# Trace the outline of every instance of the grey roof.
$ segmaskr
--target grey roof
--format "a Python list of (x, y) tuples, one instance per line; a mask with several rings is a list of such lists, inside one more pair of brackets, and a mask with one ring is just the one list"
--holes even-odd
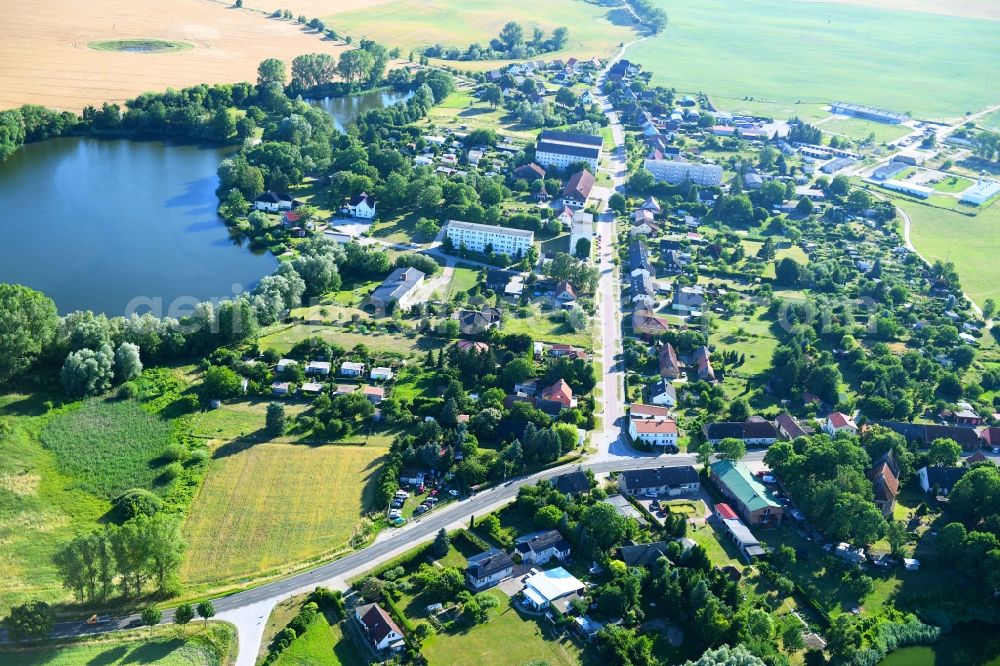
[(641, 488), (664, 487), (678, 487), (682, 485), (699, 483), (700, 479), (698, 473), (692, 465), (674, 467), (662, 467), (654, 469), (631, 470), (622, 472), (621, 476), (629, 489), (633, 490)]
[(743, 422), (718, 422), (705, 425), (705, 433), (708, 439), (712, 440), (729, 438), (748, 439), (777, 438), (778, 434), (773, 423), (766, 421), (747, 421)]
[(513, 562), (506, 552), (496, 549), (481, 553), (468, 559), (468, 573), (475, 579), (480, 579), (513, 567)]
[(540, 141), (551, 141), (580, 144), (601, 147), (603, 144), (603, 137), (579, 133), (562, 132), (549, 130), (545, 130), (540, 133), (539, 138)]
[(542, 141), (537, 144), (536, 152), (552, 153), (591, 159), (596, 159), (600, 153), (600, 148), (588, 146), (556, 143), (546, 141)]
[(527, 535), (518, 539), (515, 546), (516, 550), (521, 553), (526, 553), (531, 552), (540, 553), (551, 548), (555, 548), (558, 552), (564, 552), (570, 550), (570, 543), (556, 530), (552, 529)]
[(560, 492), (568, 494), (575, 494), (589, 492), (591, 488), (590, 480), (584, 472), (576, 469), (575, 471), (560, 475), (551, 480), (553, 487)]
[(937, 487), (946, 493), (951, 491), (955, 484), (964, 476), (968, 469), (964, 467), (943, 467), (935, 466), (926, 468), (927, 472), (928, 485), (931, 488)]
[(400, 268), (395, 269), (372, 293), (370, 297), (386, 302), (397, 301), (413, 289), (418, 281), (425, 277), (424, 273), (412, 267)]
[(976, 431), (970, 427), (952, 426), (946, 426), (931, 424), (919, 424), (904, 422), (882, 421), (877, 423), (901, 435), (909, 441), (919, 441), (928, 444), (939, 438), (949, 438), (955, 440), (964, 450), (973, 450), (979, 447), (979, 437)]
[(652, 543), (628, 545), (619, 548), (619, 558), (628, 566), (648, 566), (654, 562), (662, 556), (666, 558), (667, 547), (667, 543), (663, 541)]
[(450, 220), (447, 226), (467, 230), (497, 233), (518, 237), (533, 239), (533, 232), (529, 230), (525, 230), (513, 228), (502, 227), (494, 225), (487, 225), (454, 220)]
[(676, 400), (676, 389), (671, 382), (665, 379), (661, 379), (650, 386), (650, 392), (651, 398), (657, 397), (665, 394), (670, 396)]

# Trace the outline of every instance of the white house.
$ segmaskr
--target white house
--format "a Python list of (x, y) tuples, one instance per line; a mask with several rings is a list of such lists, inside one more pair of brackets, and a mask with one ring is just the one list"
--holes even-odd
[(472, 588), (478, 591), (490, 587), (511, 576), (513, 572), (513, 562), (508, 554), (498, 549), (492, 549), (469, 558), (466, 573), (466, 582)]
[(840, 412), (833, 412), (827, 419), (822, 429), (833, 438), (840, 432), (845, 431), (852, 435), (858, 435), (858, 428), (853, 419), (849, 416)]
[(663, 495), (672, 496), (698, 492), (700, 488), (700, 478), (698, 473), (692, 465), (677, 467), (663, 467), (656, 469), (646, 469), (625, 471), (620, 474), (618, 481), (619, 489), (622, 494), (632, 495), (659, 496)]
[(277, 362), (276, 367), (276, 371), (280, 373), (284, 372), (287, 368), (294, 365), (298, 365), (298, 361), (293, 359), (282, 358)]
[(342, 376), (359, 377), (364, 373), (365, 365), (359, 362), (343, 362), (340, 367), (339, 372)]
[(331, 371), (331, 363), (322, 361), (309, 361), (305, 368), (305, 373), (308, 374), (329, 375)]
[(650, 402), (654, 405), (669, 407), (676, 407), (677, 397), (676, 390), (672, 383), (667, 379), (663, 378), (650, 386)]
[(394, 377), (391, 368), (385, 367), (376, 367), (371, 370), (370, 376), (372, 380), (381, 381), (389, 381)]
[(677, 448), (678, 429), (676, 422), (672, 419), (659, 418), (655, 419), (629, 419), (629, 434), (633, 442), (640, 441), (648, 445), (669, 448)]
[(535, 154), (535, 162), (544, 167), (554, 167), (558, 169), (564, 169), (574, 163), (584, 163), (594, 172), (598, 171), (602, 150), (603, 140), (601, 136), (545, 130), (540, 133)]
[(291, 196), (283, 192), (276, 192), (268, 190), (268, 191), (258, 196), (254, 201), (254, 208), (259, 211), (275, 212), (291, 210), (297, 203)]
[(375, 197), (363, 192), (348, 199), (346, 203), (341, 210), (350, 217), (364, 219), (374, 219), (376, 212), (376, 204)]
[(372, 647), (377, 651), (385, 650), (396, 651), (402, 650), (405, 646), (404, 636), (399, 628), (386, 611), (377, 604), (365, 604), (355, 608), (355, 616), (363, 633)]
[(564, 561), (570, 556), (571, 547), (568, 541), (556, 530), (552, 529), (527, 535), (518, 539), (515, 544), (515, 551), (520, 554), (523, 563), (544, 564), (554, 559)]

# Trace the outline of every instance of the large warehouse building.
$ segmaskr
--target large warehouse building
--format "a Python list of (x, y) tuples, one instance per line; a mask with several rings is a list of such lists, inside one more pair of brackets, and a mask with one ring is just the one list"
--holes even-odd
[(535, 163), (547, 168), (566, 169), (570, 164), (585, 163), (593, 173), (597, 172), (602, 151), (603, 137), (576, 133), (555, 132), (546, 130), (539, 135), (535, 156)]

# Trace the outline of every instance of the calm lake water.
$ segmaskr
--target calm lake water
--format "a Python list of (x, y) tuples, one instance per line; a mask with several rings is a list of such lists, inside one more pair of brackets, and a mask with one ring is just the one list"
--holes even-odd
[(216, 214), (217, 167), (226, 152), (220, 149), (170, 145), (154, 141), (103, 140), (72, 137), (25, 145), (0, 166), (0, 281), (20, 283), (42, 291), (54, 299), (60, 312), (87, 309), (121, 316), (135, 297), (162, 299), (163, 306), (158, 315), (169, 314), (170, 304), (232, 296), (234, 283), (248, 290), (277, 267), (271, 255), (257, 255), (231, 241), (227, 228)]
[(412, 92), (376, 91), (347, 97), (343, 97), (307, 100), (312, 106), (322, 109), (332, 116), (336, 129), (343, 131), (360, 114), (374, 109), (383, 108), (407, 99), (411, 96)]
[(916, 646), (903, 648), (887, 656), (878, 666), (1000, 666), (1000, 634), (996, 625), (980, 623), (960, 624), (933, 646)]

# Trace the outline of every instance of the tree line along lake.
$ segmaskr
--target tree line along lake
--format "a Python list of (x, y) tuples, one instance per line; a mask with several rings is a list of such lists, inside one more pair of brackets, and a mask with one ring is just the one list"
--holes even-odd
[[(170, 144), (161, 141), (105, 140), (86, 137), (64, 137), (24, 146), (0, 166), (0, 282), (21, 283), (53, 297), (61, 314), (85, 308), (113, 316), (125, 314), (141, 298), (158, 315), (168, 315), (172, 305), (185, 313), (193, 303), (213, 298), (225, 298), (249, 289), (278, 266), (274, 256), (253, 252), (233, 238), (216, 212), (217, 167), (231, 148)], [(312, 101), (331, 115), (337, 128), (343, 130), (358, 114), (405, 99), (406, 94), (376, 92), (350, 97)]]

